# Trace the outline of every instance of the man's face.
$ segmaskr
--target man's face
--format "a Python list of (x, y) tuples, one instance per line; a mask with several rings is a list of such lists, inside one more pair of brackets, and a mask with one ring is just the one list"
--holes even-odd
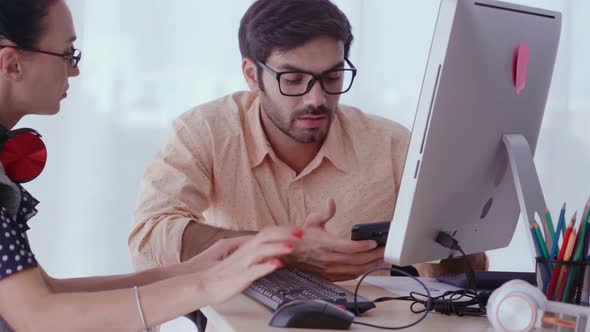
[[(277, 80), (271, 73), (261, 68), (264, 90), (260, 94), (263, 111), (275, 126), (287, 136), (300, 143), (305, 144), (323, 142), (327, 135), (339, 101), (339, 95), (330, 95), (323, 90), (319, 81), (315, 82), (311, 90), (304, 95), (294, 97), (281, 94)], [(297, 48), (283, 52), (273, 52), (270, 57), (266, 60), (265, 64), (276, 72), (293, 71), (302, 71), (318, 75), (328, 70), (344, 67), (344, 44), (335, 39), (327, 37), (319, 37)], [(289, 82), (282, 80), (283, 93)]]

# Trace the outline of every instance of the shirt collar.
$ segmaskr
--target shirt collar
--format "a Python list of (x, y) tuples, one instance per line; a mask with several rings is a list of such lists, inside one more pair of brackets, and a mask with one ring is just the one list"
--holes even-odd
[(254, 168), (261, 164), (267, 154), (271, 154), (272, 150), (270, 144), (267, 139), (263, 129), (260, 116), (261, 114), (261, 105), (259, 97), (256, 98), (247, 111), (245, 117), (245, 139), (250, 162), (250, 167)]

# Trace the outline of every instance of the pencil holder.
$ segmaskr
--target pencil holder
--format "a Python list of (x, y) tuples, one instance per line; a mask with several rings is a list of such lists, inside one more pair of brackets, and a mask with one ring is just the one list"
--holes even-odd
[(590, 261), (573, 261), (551, 260), (536, 257), (536, 267), (537, 287), (547, 296), (548, 300), (568, 303), (586, 306), (590, 306)]

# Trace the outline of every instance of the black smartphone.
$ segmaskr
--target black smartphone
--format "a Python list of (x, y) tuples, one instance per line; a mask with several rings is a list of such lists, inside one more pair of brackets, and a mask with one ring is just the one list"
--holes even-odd
[(386, 243), (390, 226), (391, 221), (385, 221), (383, 222), (379, 222), (364, 224), (357, 224), (352, 227), (351, 234), (351, 239), (356, 241), (361, 240), (375, 240), (379, 246), (384, 246)]

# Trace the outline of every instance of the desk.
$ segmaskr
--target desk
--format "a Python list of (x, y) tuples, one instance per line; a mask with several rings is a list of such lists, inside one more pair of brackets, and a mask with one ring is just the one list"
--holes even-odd
[[(208, 319), (207, 332), (300, 332), (335, 331), (331, 330), (292, 329), (276, 328), (268, 326), (272, 313), (268, 308), (244, 295), (240, 294), (226, 303), (206, 307), (201, 310)], [(430, 331), (443, 332), (447, 331), (468, 332), (476, 332), (481, 331), (492, 332), (493, 330), (486, 317), (464, 317), (448, 316), (434, 313), (430, 313), (420, 324), (402, 331)], [(358, 321), (388, 326), (401, 326), (412, 322), (421, 316), (411, 313), (409, 308), (410, 302), (400, 301), (390, 301), (377, 304), (377, 308), (372, 309), (363, 317), (356, 317)], [(392, 294), (383, 289), (369, 284), (365, 284), (359, 289), (359, 294), (371, 299)], [(380, 330), (360, 325), (352, 324), (351, 331), (369, 331), (374, 332)], [(353, 291), (357, 281), (349, 281), (338, 284)]]

